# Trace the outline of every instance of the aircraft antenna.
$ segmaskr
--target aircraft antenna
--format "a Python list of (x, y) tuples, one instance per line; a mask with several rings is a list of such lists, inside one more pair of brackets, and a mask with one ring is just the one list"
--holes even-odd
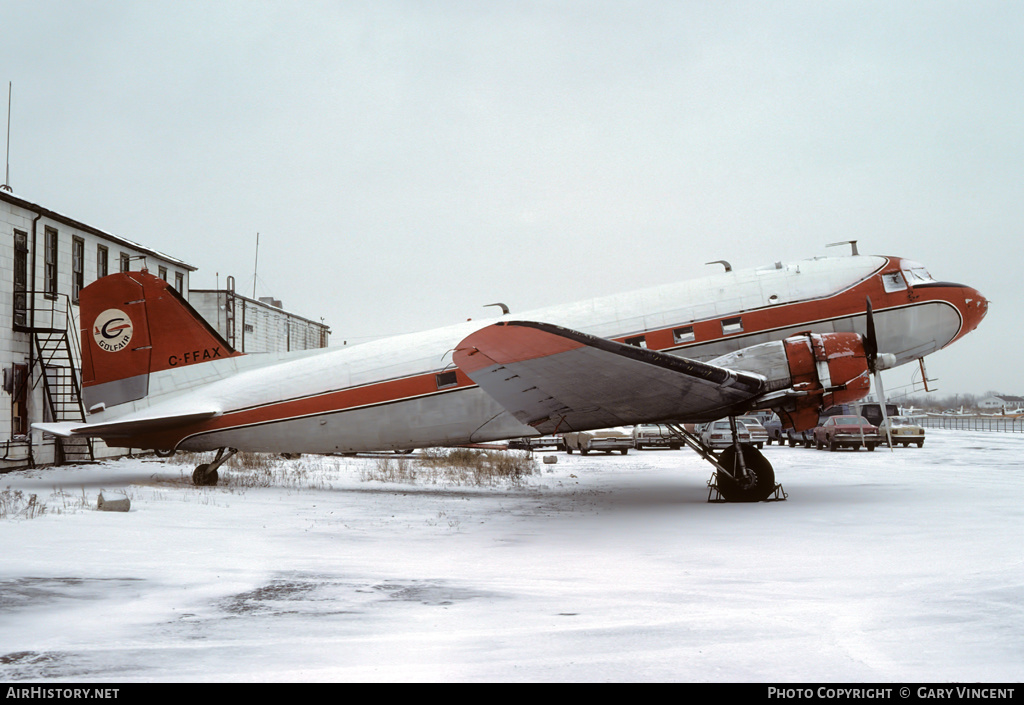
[(12, 83), (13, 82), (9, 81), (9, 98), (7, 122), (6, 160), (6, 167), (5, 180), (4, 184), (1, 188), (11, 193), (12, 189), (9, 183), (9, 162), (10, 140), (10, 129), (11, 107)]
[(840, 246), (849, 244), (852, 250), (851, 254), (854, 256), (858, 256), (859, 254), (856, 240), (851, 240), (847, 241), (843, 241), (827, 244), (826, 247)]

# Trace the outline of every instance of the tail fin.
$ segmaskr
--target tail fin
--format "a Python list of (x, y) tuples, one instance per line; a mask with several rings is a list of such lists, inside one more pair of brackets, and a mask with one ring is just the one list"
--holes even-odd
[(125, 272), (103, 277), (80, 291), (83, 396), (87, 410), (101, 404), (107, 407), (144, 398), (149, 394), (149, 375), (153, 373), (239, 355), (180, 294), (165, 281), (145, 271)]

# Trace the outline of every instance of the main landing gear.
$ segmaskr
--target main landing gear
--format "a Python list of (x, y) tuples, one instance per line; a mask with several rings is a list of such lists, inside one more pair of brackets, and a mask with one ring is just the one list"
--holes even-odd
[(215, 486), (219, 479), (218, 468), (238, 451), (232, 448), (219, 448), (213, 462), (199, 465), (194, 471), (192, 477), (193, 484), (197, 486)]
[(733, 444), (716, 456), (712, 450), (704, 448), (697, 437), (677, 424), (667, 424), (675, 436), (714, 466), (715, 471), (708, 481), (709, 493), (708, 502), (739, 502), (784, 501), (787, 496), (781, 485), (776, 482), (773, 467), (760, 451), (752, 446), (738, 443), (736, 433), (735, 420), (730, 417), (733, 434)]

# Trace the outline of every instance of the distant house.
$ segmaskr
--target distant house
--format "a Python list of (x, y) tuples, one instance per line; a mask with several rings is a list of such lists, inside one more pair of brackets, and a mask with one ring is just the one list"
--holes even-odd
[(994, 411), (1009, 412), (1024, 409), (1024, 397), (1019, 396), (999, 395), (993, 395), (981, 399), (977, 404), (978, 408), (984, 411)]
[(31, 423), (45, 421), (85, 421), (85, 412), (81, 399), (81, 373), (78, 306), (79, 292), (91, 282), (110, 273), (149, 269), (187, 296), (190, 273), (197, 269), (191, 264), (89, 225), (0, 189), (0, 261), (3, 271), (0, 281), (0, 364), (6, 401), (0, 401), (0, 470), (36, 465), (87, 460), (124, 454), (123, 449), (109, 449), (99, 441), (56, 439), (31, 429)]

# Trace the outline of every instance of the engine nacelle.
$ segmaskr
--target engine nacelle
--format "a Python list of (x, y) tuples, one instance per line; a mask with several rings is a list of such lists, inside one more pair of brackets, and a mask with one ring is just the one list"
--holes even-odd
[(793, 397), (776, 410), (785, 426), (800, 431), (816, 427), (821, 411), (836, 405), (858, 401), (870, 392), (870, 379), (867, 360), (862, 337), (854, 333), (830, 333), (795, 336), (783, 340), (789, 364), (793, 390), (800, 392), (808, 392), (806, 396)]
[(862, 337), (855, 333), (800, 334), (780, 341), (751, 346), (708, 362), (720, 366), (762, 374), (768, 379), (768, 391), (790, 389), (801, 394), (783, 397), (771, 404), (780, 417), (785, 427), (800, 431), (816, 427), (821, 411), (829, 407), (859, 400), (868, 394), (870, 387), (867, 358)]

